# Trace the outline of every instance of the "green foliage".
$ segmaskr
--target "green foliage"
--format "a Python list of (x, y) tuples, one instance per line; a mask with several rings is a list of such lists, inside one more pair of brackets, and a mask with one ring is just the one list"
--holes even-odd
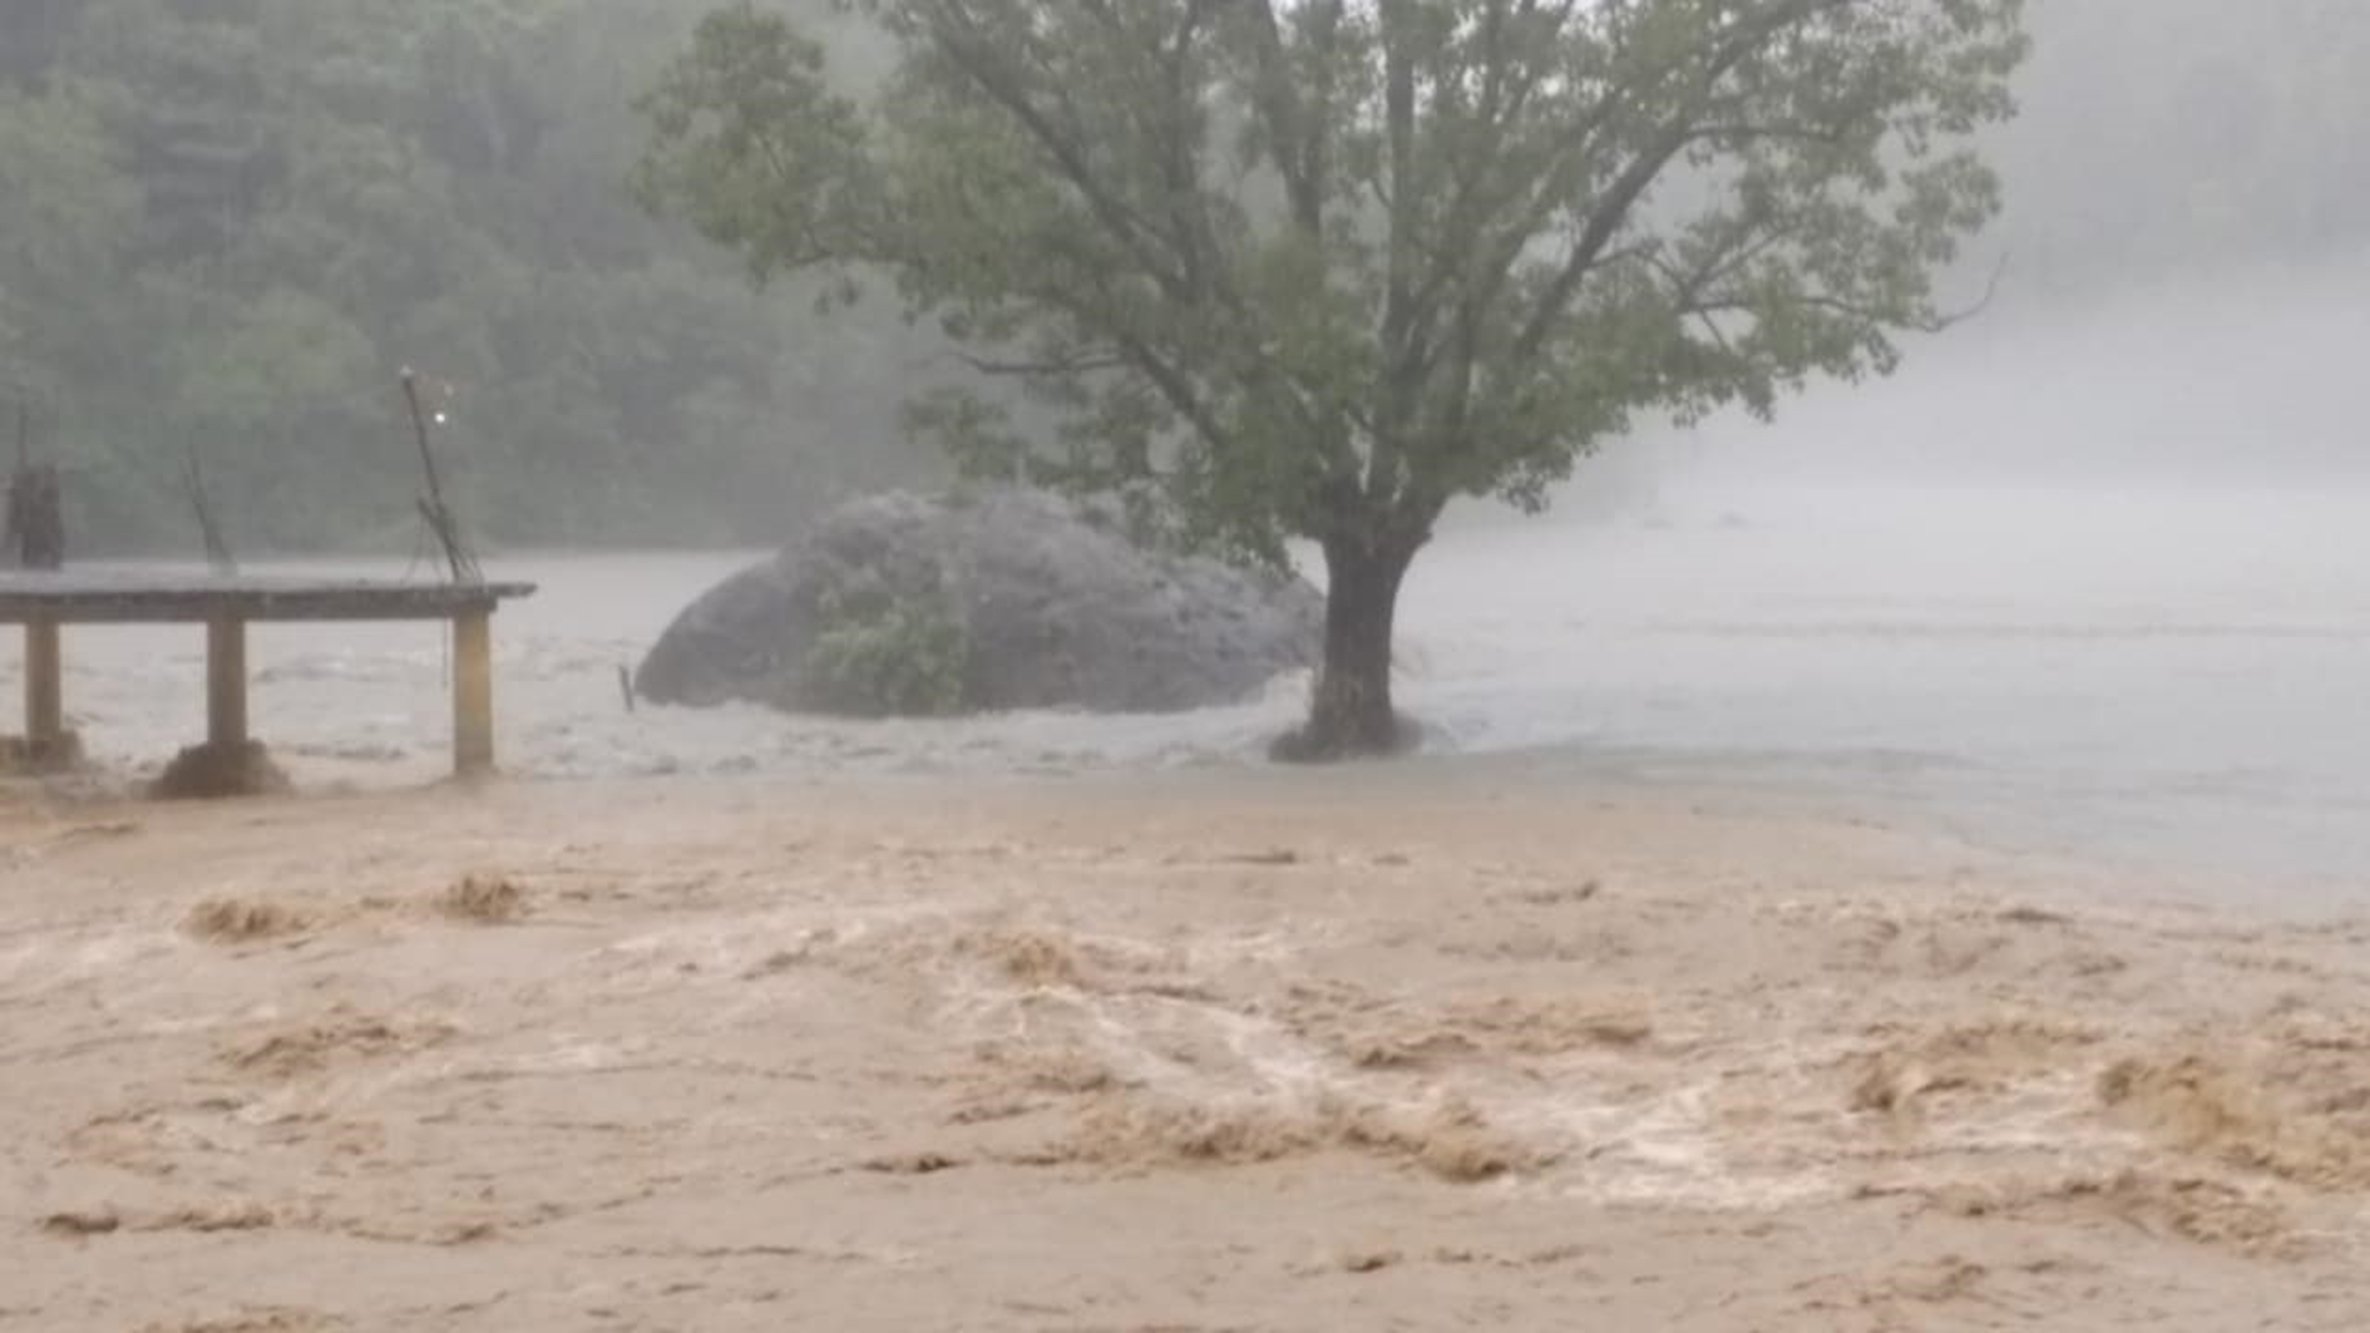
[[(756, 274), (885, 275), (912, 316), (933, 320), (1011, 393), (944, 384), (916, 401), (913, 419), (981, 471), (1160, 497), (1188, 538), (1272, 561), (1294, 535), (1319, 541), (1333, 560), (1406, 559), (1455, 495), (1496, 495), (1535, 508), (1577, 460), (1646, 411), (1691, 416), (1736, 402), (1762, 414), (1809, 378), (1890, 371), (1899, 333), (1942, 325), (1929, 279), (2000, 206), (1998, 184), (1969, 146), (1974, 132), (2012, 112), (2006, 81), (2025, 53), (2020, 0), (1640, 0), (1580, 5), (1491, 0), (1263, 0), (1047, 5), (1027, 0), (868, 0), (855, 6), (894, 44), (896, 74), (868, 99), (840, 90), (816, 41), (792, 19), (745, 4), (714, 13), (647, 104), (653, 141), (638, 175), (645, 193), (739, 252)], [(1054, 420), (1051, 432), (1020, 428), (1015, 397)]]
[(396, 382), (406, 364), (454, 390), (440, 443), (472, 531), (498, 542), (742, 542), (777, 538), (801, 512), (927, 468), (894, 434), (896, 390), (928, 344), (886, 316), (823, 330), (804, 305), (765, 300), (696, 239), (652, 224), (625, 188), (636, 130), (628, 91), (655, 78), (703, 0), (621, 5), (599, 0), (34, 0), (0, 6), (0, 404), (20, 386), (35, 391), (57, 423), (77, 546), (197, 548), (181, 473), (194, 446), (232, 541), (242, 549), (412, 544), (418, 478)]
[(815, 703), (831, 711), (866, 716), (948, 715), (963, 709), (970, 648), (966, 625), (949, 600), (942, 572), (934, 564), (920, 577), (894, 582), (871, 572), (852, 575), (823, 594), (820, 607), (821, 625), (804, 663), (806, 685)]

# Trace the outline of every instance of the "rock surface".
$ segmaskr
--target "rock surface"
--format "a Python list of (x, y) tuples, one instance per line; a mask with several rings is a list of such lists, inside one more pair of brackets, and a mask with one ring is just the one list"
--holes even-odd
[(831, 513), (803, 540), (717, 586), (681, 613), (643, 661), (634, 681), (637, 694), (658, 703), (706, 706), (740, 699), (798, 711), (845, 711), (819, 681), (813, 649), (831, 625), (835, 590), (890, 587), (928, 596), (965, 630), (959, 708), (968, 712), (1052, 707), (1114, 712), (1172, 711), (1240, 701), (1281, 673), (1315, 663), (1322, 635), (1323, 597), (1304, 580), (1240, 570), (1216, 561), (1150, 552), (1086, 509), (1039, 491), (1000, 489), (948, 500), (893, 493), (856, 500)]

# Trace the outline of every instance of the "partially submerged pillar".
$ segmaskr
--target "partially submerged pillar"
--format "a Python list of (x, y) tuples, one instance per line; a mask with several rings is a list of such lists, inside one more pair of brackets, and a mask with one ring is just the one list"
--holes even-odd
[(208, 619), (207, 658), (208, 745), (226, 751), (246, 746), (249, 728), (247, 691), (246, 626), (243, 617), (219, 612)]
[(456, 774), (465, 778), (492, 773), (495, 757), (493, 710), (493, 683), (490, 622), (492, 608), (480, 606), (462, 610), (454, 617), (454, 758)]
[(42, 768), (65, 762), (68, 753), (63, 711), (61, 632), (58, 620), (35, 616), (24, 625), (24, 694), (26, 737), (26, 757), (31, 767)]

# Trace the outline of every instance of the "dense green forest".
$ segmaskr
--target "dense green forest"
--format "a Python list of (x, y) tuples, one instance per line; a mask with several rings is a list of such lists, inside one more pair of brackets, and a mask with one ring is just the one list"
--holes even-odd
[(0, 8), (0, 402), (30, 400), (36, 437), (67, 465), (78, 548), (197, 549), (185, 478), (194, 449), (210, 496), (238, 550), (407, 545), (419, 477), (397, 381), (404, 365), (451, 389), (439, 442), (472, 528), (498, 542), (762, 541), (781, 534), (801, 510), (926, 464), (893, 431), (898, 388), (928, 353), (888, 312), (822, 323), (796, 292), (756, 295), (732, 260), (643, 215), (623, 186), (643, 133), (632, 104), (707, 5), (691, 0), (11, 0)]
[[(821, 320), (797, 289), (754, 293), (734, 260), (638, 210), (623, 185), (648, 132), (634, 105), (713, 0), (8, 0), (0, 6), (0, 407), (25, 399), (43, 447), (67, 464), (76, 547), (197, 551), (185, 480), (193, 452), (237, 550), (407, 546), (417, 481), (395, 376), (407, 364), (453, 389), (442, 447), (473, 530), (506, 544), (770, 541), (815, 505), (934, 465), (895, 431), (897, 399), (942, 360), (884, 304)], [(2017, 280), (2061, 292), (2220, 262), (2357, 247), (2370, 228), (2370, 151), (2355, 131), (2370, 101), (2354, 72), (2370, 49), (2370, 9), (2353, 0), (2033, 0), (2039, 50), (2024, 83), (2028, 117), (1999, 144), (2012, 189), (2007, 227), (1975, 257), (2015, 250)]]

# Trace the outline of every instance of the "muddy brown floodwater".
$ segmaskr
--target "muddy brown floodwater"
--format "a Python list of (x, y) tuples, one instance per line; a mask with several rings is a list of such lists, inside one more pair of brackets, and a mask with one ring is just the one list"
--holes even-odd
[(2370, 920), (2261, 918), (2067, 863), (1982, 850), (1919, 831), (1480, 778), (1450, 785), (1355, 773), (1070, 779), (615, 780), (288, 799), (197, 809), (59, 803), (23, 788), (0, 791), (0, 1319), (7, 1330), (1149, 1329), (2350, 1330), (2370, 1326)]

